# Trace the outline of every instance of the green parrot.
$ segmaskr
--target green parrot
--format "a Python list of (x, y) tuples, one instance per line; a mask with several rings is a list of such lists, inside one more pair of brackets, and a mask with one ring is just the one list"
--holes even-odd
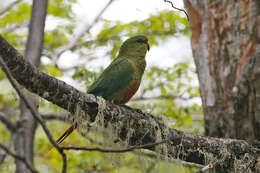
[[(93, 84), (88, 88), (88, 93), (92, 94), (96, 96), (100, 96), (107, 100), (108, 100), (116, 104), (124, 104), (128, 102), (136, 92), (140, 85), (141, 81), (146, 65), (145, 57), (146, 53), (150, 48), (147, 37), (142, 35), (138, 35), (128, 39), (124, 42), (120, 48), (118, 56), (113, 60), (111, 64), (107, 67)], [(76, 119), (70, 127), (66, 131), (57, 141), (59, 145), (64, 139), (68, 137), (77, 126), (78, 119)]]

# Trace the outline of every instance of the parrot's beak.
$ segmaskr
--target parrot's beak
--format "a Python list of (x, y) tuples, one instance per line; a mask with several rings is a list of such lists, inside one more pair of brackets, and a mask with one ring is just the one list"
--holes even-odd
[(146, 43), (148, 51), (150, 50), (150, 46), (148, 40), (143, 41)]
[(150, 46), (148, 42), (149, 41), (146, 42), (148, 51), (150, 50)]

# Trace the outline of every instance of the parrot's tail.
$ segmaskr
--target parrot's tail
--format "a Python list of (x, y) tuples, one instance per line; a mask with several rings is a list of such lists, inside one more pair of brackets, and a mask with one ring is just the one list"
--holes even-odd
[(75, 128), (76, 130), (79, 118), (77, 118), (67, 130), (56, 140), (57, 144), (61, 144), (74, 130)]
[[(66, 131), (56, 140), (56, 142), (58, 145), (62, 143), (74, 130), (75, 129), (76, 129), (78, 124), (79, 118), (80, 117), (78, 117)], [(47, 153), (48, 153), (52, 150), (53, 146), (51, 148)]]

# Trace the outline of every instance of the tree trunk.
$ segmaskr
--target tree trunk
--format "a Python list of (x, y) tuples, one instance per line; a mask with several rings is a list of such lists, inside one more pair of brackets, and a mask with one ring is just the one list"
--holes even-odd
[[(34, 0), (32, 7), (32, 13), (30, 22), (29, 29), (28, 37), (25, 52), (25, 56), (31, 64), (36, 65), (34, 66), (39, 66), (40, 62), (41, 52), (43, 43), (44, 33), (45, 20), (47, 12), (47, 8), (48, 0)], [(21, 156), (24, 156), (31, 165), (34, 166), (34, 161), (33, 163), (34, 155), (34, 141), (35, 133), (37, 125), (36, 121), (31, 114), (31, 111), (28, 109), (23, 101), (20, 101), (20, 116), (19, 125), (20, 125), (19, 129), (15, 135), (14, 145), (16, 153)], [(15, 160), (16, 164), (16, 173), (29, 173), (31, 172), (21, 160)], [(33, 106), (36, 111), (37, 109), (38, 102), (34, 95), (26, 91), (27, 99), (28, 97)]]
[(200, 89), (204, 111), (205, 123), (205, 135), (220, 137), (227, 137), (241, 139), (245, 139), (249, 141), (260, 140), (260, 16), (260, 0), (223, 0), (207, 1), (185, 0), (185, 6), (188, 12), (190, 19), (192, 50), (199, 78), (200, 85)]

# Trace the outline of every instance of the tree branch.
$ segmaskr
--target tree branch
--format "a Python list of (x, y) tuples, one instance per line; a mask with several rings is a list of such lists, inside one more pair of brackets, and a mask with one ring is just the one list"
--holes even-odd
[[(171, 158), (180, 159), (186, 161), (205, 165), (219, 158), (225, 161), (223, 167), (230, 170), (234, 169), (234, 159), (238, 160), (246, 154), (252, 156), (255, 160), (260, 151), (243, 140), (207, 137), (201, 136), (194, 134), (189, 134), (167, 127), (159, 117), (123, 106), (119, 106), (106, 101), (102, 101), (102, 99), (98, 99), (93, 95), (81, 92), (69, 85), (40, 71), (29, 63), (6, 41), (0, 36), (0, 55), (5, 62), (13, 76), (18, 82), (30, 91), (67, 110), (73, 115), (81, 113), (84, 120), (94, 122), (97, 116), (99, 120), (104, 120), (104, 123), (99, 123), (99, 127), (109, 128), (110, 126), (115, 137), (126, 143), (130, 146), (143, 145), (156, 142), (159, 139), (169, 141), (161, 147), (167, 149), (164, 154)], [(148, 149), (156, 152), (162, 154), (163, 150), (156, 150), (154, 146)]]
[(5, 146), (1, 144), (0, 143), (0, 148), (4, 150), (7, 154), (11, 155), (14, 159), (22, 161), (31, 172), (36, 173), (38, 172), (29, 164), (29, 163), (25, 158), (15, 154), (12, 152)]
[(66, 166), (67, 164), (66, 155), (63, 151), (63, 149), (59, 147), (59, 146), (55, 141), (52, 136), (48, 128), (43, 120), (34, 109), (34, 108), (27, 99), (22, 92), (18, 87), (18, 86), (12, 77), (8, 69), (8, 66), (7, 68), (0, 54), (0, 63), (1, 67), (5, 73), (10, 82), (18, 94), (19, 96), (23, 101), (27, 107), (31, 112), (32, 115), (42, 127), (49, 140), (54, 147), (58, 150), (61, 155), (63, 159), (63, 166), (62, 173), (66, 173)]
[(12, 2), (5, 7), (1, 9), (0, 10), (0, 17), (2, 15), (15, 5), (23, 0), (16, 0)]
[(137, 149), (142, 149), (154, 147), (161, 144), (166, 143), (166, 141), (163, 141), (159, 142), (147, 144), (137, 146), (133, 146), (125, 149), (105, 149), (97, 147), (95, 148), (79, 147), (72, 146), (62, 147), (61, 148), (65, 150), (75, 150), (92, 151), (97, 151), (107, 153), (123, 153), (133, 151)]
[(78, 41), (82, 38), (85, 33), (89, 32), (92, 27), (98, 22), (100, 18), (106, 10), (112, 3), (115, 0), (109, 0), (108, 2), (101, 10), (94, 19), (91, 24), (87, 24), (83, 27), (81, 31), (79, 31), (67, 45), (62, 47), (58, 49), (57, 50), (54, 54), (53, 59), (53, 64), (57, 65), (56, 64), (59, 58), (64, 52), (72, 49), (76, 47)]
[(186, 16), (188, 21), (189, 21), (189, 17), (187, 12), (183, 9), (178, 8), (174, 6), (172, 2), (168, 0), (164, 0), (164, 2), (167, 2), (171, 4), (172, 8), (173, 8), (180, 11), (184, 12)]
[(58, 120), (66, 122), (65, 121), (73, 122), (73, 120), (70, 120), (71, 118), (70, 114), (66, 113), (61, 113), (53, 114), (49, 113), (51, 114), (42, 114), (41, 117), (45, 120)]
[(1, 120), (3, 124), (12, 132), (16, 131), (16, 127), (14, 123), (11, 121), (9, 121), (11, 120), (7, 118), (7, 115), (3, 114), (5, 113), (0, 112), (0, 122)]
[(131, 101), (141, 101), (154, 100), (158, 100), (173, 99), (178, 99), (185, 100), (189, 100), (193, 97), (190, 97), (186, 98), (181, 96), (175, 95), (161, 95), (157, 96), (147, 97), (142, 96), (138, 97), (132, 99)]
[(3, 30), (0, 30), (1, 33), (8, 33), (13, 32), (17, 29), (24, 27), (25, 27), (30, 23), (27, 21), (23, 21), (25, 22), (18, 23), (10, 26), (2, 29)]

